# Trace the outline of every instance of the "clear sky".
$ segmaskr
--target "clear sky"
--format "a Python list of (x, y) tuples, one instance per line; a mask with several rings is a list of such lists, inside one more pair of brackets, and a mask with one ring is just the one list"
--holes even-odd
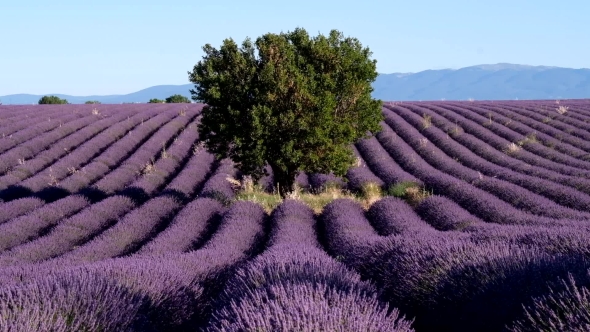
[(208, 42), (218, 48), (223, 39), (231, 37), (239, 43), (247, 36), (253, 39), (267, 32), (286, 32), (302, 26), (312, 35), (325, 34), (334, 28), (356, 38), (372, 50), (380, 73), (415, 72), (429, 69), (458, 68), (478, 64), (509, 63), (584, 68), (590, 67), (590, 0), (446, 0), (390, 0), (386, 1), (306, 0), (286, 1), (272, 0), (224, 0), (212, 1), (190, 0), (0, 0), (0, 95), (23, 93), (41, 94), (60, 93), (80, 96), (130, 93), (155, 85), (189, 83), (187, 73), (202, 57), (201, 47)]

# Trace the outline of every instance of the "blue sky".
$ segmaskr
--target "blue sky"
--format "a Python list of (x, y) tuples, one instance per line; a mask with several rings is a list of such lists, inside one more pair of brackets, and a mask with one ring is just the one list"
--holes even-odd
[(429, 69), (458, 68), (472, 65), (505, 62), (521, 64), (585, 68), (590, 67), (590, 0), (545, 1), (505, 0), (454, 0), (370, 1), (321, 0), (273, 1), (268, 0), (230, 1), (169, 0), (165, 1), (137, 0), (55, 0), (0, 0), (0, 95), (23, 93), (42, 94), (57, 93), (81, 95), (127, 94), (153, 85), (189, 83), (187, 73), (202, 57), (201, 47), (208, 42), (218, 48), (223, 39), (230, 37), (239, 42), (248, 36), (253, 39), (267, 32), (289, 31), (301, 26), (313, 35), (338, 29), (346, 35), (355, 37), (372, 50), (380, 73), (415, 72)]

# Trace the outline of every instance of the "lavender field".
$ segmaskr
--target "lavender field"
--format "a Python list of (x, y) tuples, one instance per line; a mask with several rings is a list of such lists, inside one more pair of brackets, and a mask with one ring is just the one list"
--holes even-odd
[[(218, 161), (200, 145), (197, 127), (203, 105), (163, 104), (0, 106), (0, 331), (590, 331), (590, 100), (555, 101), (401, 102), (383, 104), (382, 132), (353, 146), (359, 162), (342, 180), (323, 174), (300, 174), (298, 184), (306, 190), (318, 190), (329, 182), (358, 194), (368, 182), (377, 184), (386, 192), (409, 183), (426, 193), (418, 202), (385, 195), (367, 209), (353, 199), (335, 199), (318, 214), (299, 200), (287, 199), (269, 214), (255, 202), (236, 200), (236, 187), (227, 178), (241, 179), (241, 174), (229, 160)], [(261, 180), (261, 186), (272, 191), (272, 175)]]

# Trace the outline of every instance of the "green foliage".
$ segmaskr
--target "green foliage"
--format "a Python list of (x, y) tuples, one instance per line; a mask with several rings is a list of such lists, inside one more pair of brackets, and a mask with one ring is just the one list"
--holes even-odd
[(190, 99), (187, 98), (187, 97), (177, 94), (176, 94), (166, 98), (165, 102), (168, 103), (191, 103)]
[(95, 101), (90, 100), (88, 101), (86, 101), (85, 104), (101, 104), (101, 102), (94, 100)]
[(377, 78), (376, 61), (369, 58), (373, 54), (355, 38), (345, 37), (335, 29), (327, 36), (310, 37), (304, 29), (298, 28), (292, 32), (276, 34), (268, 33), (258, 38), (254, 44), (248, 37), (240, 47), (231, 39), (225, 39), (219, 51), (207, 43), (203, 48), (205, 55), (189, 73), (189, 80), (195, 84), (195, 89), (191, 91), (193, 100), (206, 103), (199, 131), (207, 149), (220, 158), (228, 157), (234, 161), (242, 173), (258, 180), (264, 173), (264, 167), (267, 163), (272, 168), (275, 181), (283, 195), (292, 190), (295, 177), (299, 171), (344, 175), (355, 159), (348, 145), (381, 129), (378, 123), (382, 120), (381, 101), (372, 99), (372, 82)]
[(166, 103), (164, 102), (166, 101), (155, 98), (151, 98), (153, 99), (150, 99), (148, 103)]
[(38, 104), (68, 104), (67, 100), (66, 99), (62, 99), (56, 96), (44, 96), (39, 100)]

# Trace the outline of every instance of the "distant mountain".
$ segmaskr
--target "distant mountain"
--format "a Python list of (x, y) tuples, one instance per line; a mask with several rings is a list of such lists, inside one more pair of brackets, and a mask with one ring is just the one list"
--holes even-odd
[(468, 99), (483, 100), (543, 99), (557, 99), (590, 98), (590, 69), (576, 69), (541, 66), (532, 66), (501, 63), (500, 64), (472, 66), (459, 69), (428, 70), (410, 74), (381, 74), (375, 82), (373, 96), (383, 100), (464, 100)]
[[(428, 70), (415, 73), (402, 73), (380, 74), (374, 84), (373, 97), (386, 101), (403, 100), (465, 100), (469, 99), (482, 100), (546, 99), (590, 98), (590, 69), (577, 69), (542, 66), (534, 66), (501, 63), (497, 64), (480, 65), (456, 69)], [(148, 102), (151, 98), (164, 99), (177, 93), (191, 98), (189, 90), (193, 88), (192, 83), (184, 85), (163, 85), (150, 87), (136, 92), (124, 95), (92, 96), (74, 96), (54, 94), (59, 97), (67, 99), (71, 103), (83, 103), (88, 100), (98, 100), (104, 104), (111, 103)], [(36, 104), (43, 95), (15, 94), (16, 95), (0, 96), (0, 101), (4, 104)]]
[[(184, 85), (164, 85), (154, 86), (132, 93), (124, 95), (88, 96), (74, 96), (59, 94), (45, 94), (48, 95), (54, 95), (66, 100), (70, 103), (75, 104), (82, 104), (87, 101), (92, 100), (100, 101), (101, 103), (106, 104), (135, 103), (135, 102), (144, 103), (148, 102), (152, 98), (162, 99), (162, 100), (175, 94), (179, 94), (191, 98), (189, 90), (194, 88), (194, 84), (186, 84)], [(39, 100), (43, 95), (19, 94), (12, 94), (14, 95), (0, 96), (0, 102), (4, 104), (37, 104)]]

